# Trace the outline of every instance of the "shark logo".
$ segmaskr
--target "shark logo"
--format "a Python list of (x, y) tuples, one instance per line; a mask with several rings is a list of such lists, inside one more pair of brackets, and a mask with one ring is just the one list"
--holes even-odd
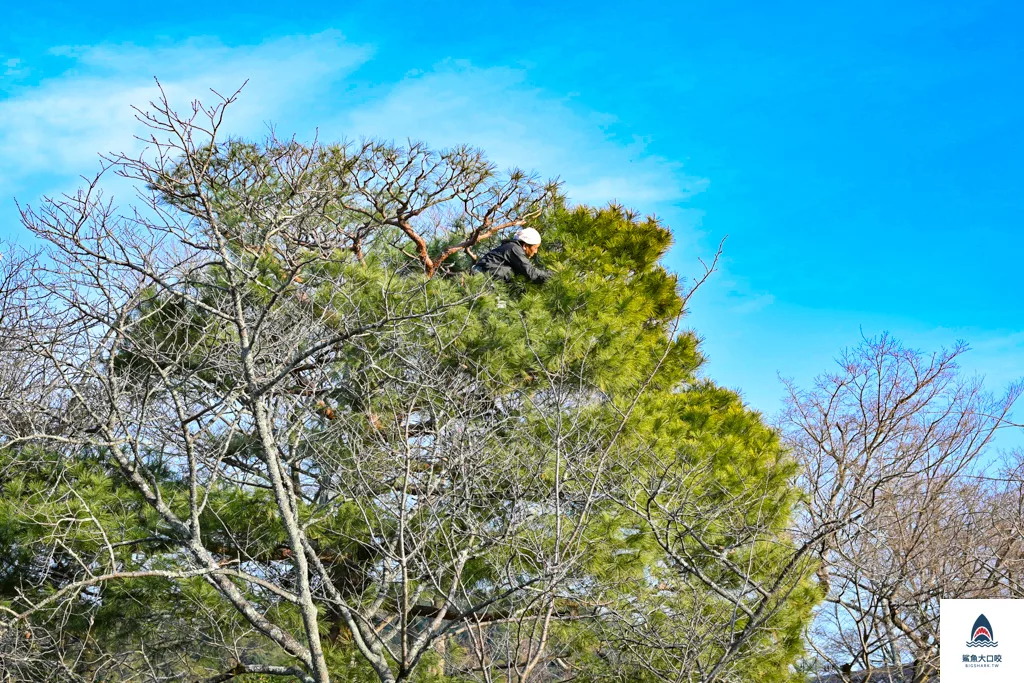
[(991, 625), (985, 616), (981, 614), (974, 623), (971, 632), (971, 639), (967, 644), (968, 647), (995, 647), (999, 644), (994, 640), (994, 633)]

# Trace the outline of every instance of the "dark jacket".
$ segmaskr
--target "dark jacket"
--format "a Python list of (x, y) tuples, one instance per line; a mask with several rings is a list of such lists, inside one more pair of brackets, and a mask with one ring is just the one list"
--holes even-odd
[(547, 271), (536, 267), (526, 255), (521, 243), (516, 240), (508, 240), (481, 257), (474, 265), (474, 269), (505, 281), (510, 281), (513, 275), (519, 275), (534, 283), (542, 283), (549, 279), (551, 274)]

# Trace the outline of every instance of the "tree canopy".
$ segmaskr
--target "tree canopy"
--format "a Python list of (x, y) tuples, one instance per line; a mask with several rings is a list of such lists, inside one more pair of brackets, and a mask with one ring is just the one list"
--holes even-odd
[[(619, 207), (572, 206), (554, 184), (515, 170), (503, 174), (471, 147), (436, 152), (419, 143), (302, 144), (292, 140), (220, 140), (218, 128), (230, 99), (182, 118), (161, 100), (147, 116), (154, 135), (149, 156), (111, 158), (110, 170), (137, 181), (146, 205), (121, 213), (92, 186), (24, 213), (24, 224), (46, 245), (42, 253), (6, 259), (0, 346), (0, 658), (17, 680), (257, 680), (502, 681), (789, 681), (816, 593), (810, 546), (792, 538), (796, 469), (773, 430), (735, 394), (703, 376), (699, 337), (681, 325), (690, 291), (662, 262), (672, 240), (667, 226)], [(466, 268), (477, 254), (527, 222), (541, 231), (551, 280), (543, 287), (496, 283)]]

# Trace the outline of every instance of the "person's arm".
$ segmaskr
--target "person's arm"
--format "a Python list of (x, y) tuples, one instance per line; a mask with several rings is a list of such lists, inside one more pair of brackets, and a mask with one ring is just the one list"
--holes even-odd
[(510, 251), (508, 261), (514, 273), (527, 279), (531, 282), (540, 284), (546, 282), (551, 276), (550, 272), (536, 267), (526, 255), (521, 245), (516, 242)]

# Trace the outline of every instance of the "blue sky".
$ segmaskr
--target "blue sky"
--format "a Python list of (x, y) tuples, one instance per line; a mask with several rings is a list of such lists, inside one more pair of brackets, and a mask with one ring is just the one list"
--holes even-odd
[[(665, 219), (677, 236), (669, 265), (686, 275), (728, 234), (722, 271), (693, 302), (689, 323), (705, 337), (709, 376), (742, 392), (751, 406), (771, 414), (780, 406), (779, 374), (804, 382), (829, 367), (839, 348), (886, 330), (915, 347), (931, 350), (963, 338), (974, 348), (963, 363), (996, 390), (1024, 374), (1024, 290), (1019, 281), (1024, 201), (1024, 8), (1013, 2), (860, 2), (855, 8), (820, 2), (538, 3), (354, 3), (262, 3), (194, 9), (187, 15), (136, 9), (135, 3), (20, 3), (7, 7), (0, 35), (0, 237), (21, 239), (13, 197), (32, 204), (43, 194), (70, 190), (97, 167), (96, 153), (134, 148), (131, 104), (144, 104), (156, 94), (151, 77), (158, 76), (176, 102), (250, 81), (229, 123), (234, 133), (258, 137), (273, 122), (279, 132), (333, 139), (366, 135), (420, 138), (437, 147), (465, 142), (481, 146), (502, 166), (518, 165), (562, 178), (572, 199), (599, 204), (614, 199)], [(1024, 443), (1008, 435), (1001, 444)]]

